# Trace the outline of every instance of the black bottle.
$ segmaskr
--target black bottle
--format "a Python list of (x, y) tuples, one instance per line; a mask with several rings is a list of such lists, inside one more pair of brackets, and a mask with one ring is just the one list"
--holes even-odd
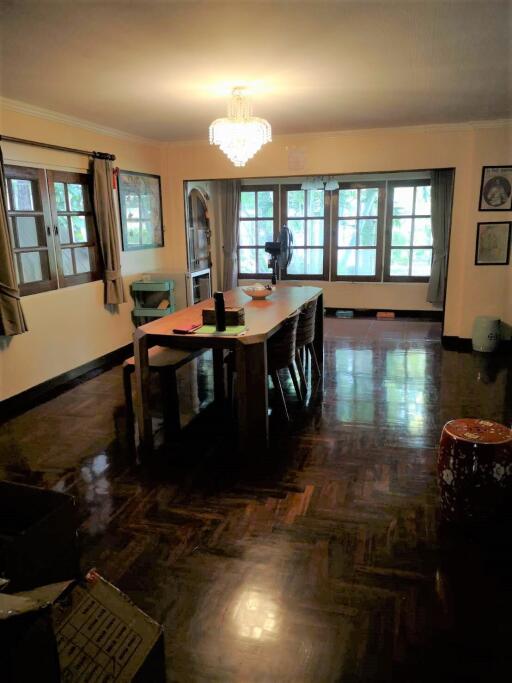
[(225, 304), (224, 299), (223, 292), (218, 291), (214, 293), (215, 310), (216, 322), (216, 327), (217, 331), (225, 331), (226, 326)]

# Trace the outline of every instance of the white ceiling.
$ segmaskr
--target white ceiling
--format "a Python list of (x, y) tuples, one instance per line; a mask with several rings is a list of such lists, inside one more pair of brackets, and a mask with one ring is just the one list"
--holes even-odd
[(269, 119), (276, 134), (507, 118), (512, 116), (512, 0), (333, 0), (310, 2), (295, 0), (217, 2), (213, 0), (0, 0), (2, 13), (1, 92), (3, 96), (138, 135), (163, 140), (206, 139), (208, 123), (226, 112), (227, 93), (233, 85), (248, 84), (253, 90), (254, 114)]

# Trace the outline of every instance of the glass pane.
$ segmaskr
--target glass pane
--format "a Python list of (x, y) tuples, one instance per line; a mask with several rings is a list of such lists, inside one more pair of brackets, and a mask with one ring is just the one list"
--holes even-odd
[(410, 250), (406, 249), (391, 249), (390, 270), (390, 276), (408, 276), (409, 274)]
[(68, 216), (59, 215), (57, 219), (58, 223), (59, 241), (60, 239), (61, 244), (67, 244), (71, 243), (70, 230), (69, 225), (69, 221)]
[(367, 219), (365, 220), (359, 220), (359, 246), (375, 246), (377, 243), (377, 219)]
[(293, 235), (293, 246), (304, 246), (305, 242), (305, 234), (304, 236), (305, 228), (305, 220), (300, 220), (295, 219), (288, 221), (288, 227)]
[(339, 191), (339, 216), (357, 216), (357, 189), (346, 189)]
[(128, 244), (131, 245), (136, 244), (140, 244), (140, 225), (138, 221), (128, 221), (127, 226), (127, 234)]
[(258, 217), (273, 217), (273, 191), (258, 191)]
[(305, 248), (294, 248), (292, 260), (287, 269), (287, 274), (305, 274)]
[(66, 199), (65, 192), (65, 188), (64, 183), (58, 182), (54, 182), (54, 191), (57, 211), (67, 211)]
[(355, 246), (357, 242), (356, 243), (357, 233), (357, 220), (340, 220), (338, 230), (338, 246)]
[(257, 230), (258, 244), (264, 246), (265, 242), (269, 241), (273, 241), (273, 221), (257, 221)]
[(431, 215), (431, 189), (430, 184), (426, 186), (418, 186), (416, 189), (415, 214), (424, 215)]
[(308, 245), (313, 246), (323, 246), (324, 242), (324, 219), (318, 219), (314, 220), (307, 220), (307, 239)]
[(126, 193), (125, 196), (125, 205), (127, 210), (137, 209), (137, 216), (138, 218), (139, 204), (139, 195), (135, 193)]
[(35, 210), (33, 192), (33, 185), (32, 181), (23, 179), (12, 179), (11, 183), (14, 205), (14, 210), (22, 211), (21, 210), (31, 211)]
[(362, 188), (359, 193), (359, 215), (364, 216), (378, 216), (378, 202), (379, 192), (378, 188)]
[(22, 247), (39, 246), (38, 232), (36, 218), (32, 216), (30, 217), (19, 216), (15, 220), (18, 246)]
[(323, 249), (306, 249), (305, 252), (306, 252), (305, 273), (308, 274), (314, 274), (321, 275), (323, 272)]
[(243, 248), (239, 250), (240, 259), (239, 272), (247, 274), (256, 273), (256, 249), (251, 249)]
[(412, 215), (413, 211), (413, 205), (414, 187), (395, 187), (393, 195), (393, 215)]
[(151, 218), (152, 206), (152, 196), (148, 194), (142, 194), (140, 197), (140, 209), (142, 218), (146, 218), (147, 219)]
[(89, 249), (86, 247), (75, 249), (75, 254), (76, 272), (81, 273), (90, 272), (91, 268), (89, 254)]
[(375, 274), (376, 250), (372, 249), (363, 249), (357, 251), (357, 261), (356, 274), (359, 276), (374, 276)]
[(356, 261), (357, 249), (338, 249), (337, 270), (337, 274), (340, 276), (346, 276), (355, 275), (356, 267)]
[(256, 244), (255, 221), (240, 220), (240, 227), (239, 242), (240, 246), (251, 246)]
[(21, 270), (21, 275), (23, 283), (37, 282), (47, 278), (47, 276), (43, 277), (43, 267), (41, 257), (45, 259), (48, 257), (45, 251), (43, 254), (40, 252), (26, 252), (19, 255)]
[(268, 265), (269, 255), (262, 249), (258, 249), (258, 272), (263, 273), (272, 272)]
[(414, 221), (414, 227), (413, 244), (419, 246), (432, 246), (431, 218), (416, 218)]
[(83, 185), (70, 183), (67, 186), (69, 199), (70, 209), (72, 211), (84, 211)]
[(420, 277), (421, 276), (426, 277), (430, 276), (431, 268), (432, 251), (429, 249), (412, 249), (412, 264), (411, 275)]
[(295, 191), (287, 191), (287, 198), (288, 216), (305, 216), (305, 191), (299, 190)]
[(66, 276), (75, 274), (74, 273), (72, 257), (72, 249), (61, 249), (63, 273)]
[(87, 241), (87, 232), (86, 225), (85, 216), (72, 216), (71, 219), (73, 238), (73, 242), (83, 242)]
[(241, 194), (240, 216), (249, 218), (251, 217), (255, 217), (255, 207), (256, 197), (255, 192), (251, 191), (243, 191)]
[(308, 196), (308, 206), (307, 215), (317, 217), (315, 216), (324, 217), (324, 190), (311, 190), (307, 192)]
[(143, 245), (149, 245), (153, 244), (153, 233), (150, 221), (141, 221), (141, 241)]
[(392, 246), (403, 246), (410, 245), (411, 241), (412, 219), (393, 219), (392, 224)]

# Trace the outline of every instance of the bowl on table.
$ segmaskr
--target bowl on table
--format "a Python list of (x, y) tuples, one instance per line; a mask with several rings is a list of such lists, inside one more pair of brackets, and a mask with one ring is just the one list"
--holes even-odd
[(248, 286), (242, 288), (245, 294), (249, 296), (254, 300), (262, 300), (272, 294), (272, 289), (266, 287), (262, 285), (256, 286)]

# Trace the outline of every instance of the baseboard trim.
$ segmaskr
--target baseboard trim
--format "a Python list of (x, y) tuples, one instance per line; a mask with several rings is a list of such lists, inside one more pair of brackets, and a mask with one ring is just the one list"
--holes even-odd
[(340, 307), (325, 307), (326, 315), (335, 316), (337, 311), (346, 310), (352, 311), (354, 315), (354, 318), (366, 318), (370, 317), (376, 319), (377, 312), (393, 312), (396, 318), (416, 318), (431, 321), (442, 322), (443, 318), (443, 310), (406, 310), (381, 308), (375, 309), (355, 309), (348, 307), (344, 308)]
[[(452, 336), (442, 335), (442, 346), (447, 350), (451, 350), (461, 352), (472, 352), (472, 340), (469, 338), (464, 338), (456, 336)], [(512, 351), (512, 340), (501, 340), (495, 353), (499, 354), (503, 353), (508, 354)], [(490, 353), (484, 355), (491, 355)]]
[(117, 365), (133, 354), (133, 344), (130, 343), (76, 368), (28, 389), (1, 402), (0, 403), (0, 424), (22, 413), (55, 397), (67, 390)]

